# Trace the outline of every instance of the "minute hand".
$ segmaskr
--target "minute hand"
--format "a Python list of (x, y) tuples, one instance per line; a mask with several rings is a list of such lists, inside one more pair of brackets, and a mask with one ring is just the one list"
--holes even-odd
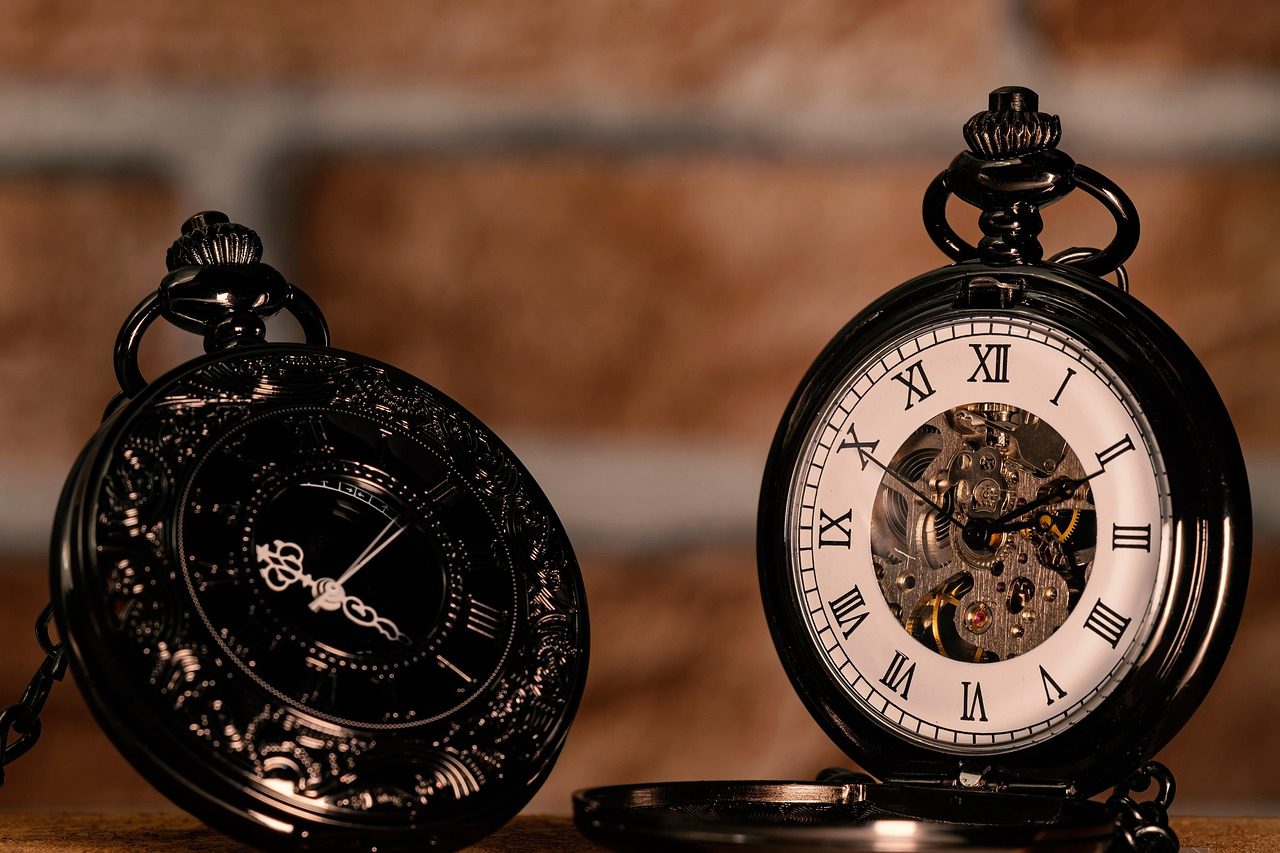
[(884, 471), (895, 479), (932, 509), (958, 527), (965, 526), (943, 507), (928, 497), (900, 473), (886, 465), (871, 454), (859, 451), (862, 459), (869, 459)]

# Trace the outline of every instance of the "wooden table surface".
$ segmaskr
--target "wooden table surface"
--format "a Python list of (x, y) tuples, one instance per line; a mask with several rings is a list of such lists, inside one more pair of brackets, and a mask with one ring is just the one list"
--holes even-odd
[[(142, 814), (31, 813), (0, 813), (0, 849), (8, 853), (103, 853), (127, 850), (131, 853), (164, 853), (199, 850), (203, 853), (245, 853), (250, 849), (215, 833), (185, 814), (171, 812)], [(1182, 840), (1184, 850), (1199, 848), (1219, 853), (1272, 853), (1280, 850), (1280, 818), (1192, 818), (1174, 818), (1174, 826)], [(522, 816), (472, 849), (494, 853), (513, 851), (558, 851), (576, 853), (602, 850), (578, 834), (567, 817)]]

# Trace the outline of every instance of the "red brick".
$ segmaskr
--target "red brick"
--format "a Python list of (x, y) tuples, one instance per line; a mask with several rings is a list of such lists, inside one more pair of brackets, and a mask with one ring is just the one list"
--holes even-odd
[[(937, 164), (775, 160), (743, 157), (637, 158), (563, 154), (558, 156), (368, 157), (328, 161), (316, 169), (301, 198), (298, 282), (313, 292), (330, 315), (337, 345), (369, 352), (410, 369), (458, 398), (497, 428), (634, 437), (666, 432), (744, 442), (763, 450), (790, 394), (821, 347), (844, 322), (880, 292), (945, 260), (926, 239), (919, 217), (919, 197)], [(1256, 366), (1280, 362), (1280, 258), (1272, 249), (1280, 171), (1275, 165), (1190, 169), (1161, 166), (1111, 168), (1098, 162), (1132, 193), (1143, 217), (1144, 237), (1131, 266), (1134, 293), (1162, 314), (1199, 354), (1218, 383), (1247, 445), (1280, 444), (1280, 388), (1256, 381)], [(1111, 222), (1082, 192), (1046, 213), (1045, 244), (1051, 250), (1109, 240)], [(956, 226), (973, 233), (976, 211), (954, 204)]]
[(1207, 3), (1196, 0), (1127, 0), (1121, 3), (1096, 3), (1085, 0), (1035, 0), (1030, 16), (1039, 36), (1054, 54), (1078, 65), (1129, 66), (1190, 71), (1212, 67), (1263, 67), (1273, 69), (1280, 65), (1280, 6), (1266, 0), (1229, 0)]
[[(179, 224), (168, 187), (152, 178), (73, 175), (0, 176), (0, 369), (0, 462), (7, 470), (31, 473), (41, 466), (59, 476), (96, 429), (105, 406), (118, 390), (111, 365), (115, 336), (128, 313), (164, 276), (164, 253)], [(153, 355), (164, 347), (149, 338), (143, 355)]]
[(781, 4), (763, 0), (661, 0), (632, 3), (576, 2), (569, 0), (516, 4), (487, 0), (377, 0), (357, 4), (327, 0), (303, 4), (263, 3), (239, 4), (116, 2), (93, 0), (53, 4), (29, 0), (0, 8), (0, 73), (30, 77), (169, 81), (396, 82), (443, 84), (568, 96), (620, 96), (648, 98), (718, 97), (731, 104), (763, 100), (823, 104), (854, 94), (931, 94), (987, 87), (998, 36), (989, 23), (1002, 7), (991, 0), (954, 7), (917, 0), (889, 5), (869, 0), (808, 0)]

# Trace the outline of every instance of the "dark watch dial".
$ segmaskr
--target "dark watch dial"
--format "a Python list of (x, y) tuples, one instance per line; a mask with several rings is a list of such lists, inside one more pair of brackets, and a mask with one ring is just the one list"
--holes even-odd
[(182, 499), (176, 538), (187, 585), (196, 610), (225, 654), (249, 677), (274, 696), (320, 718), (344, 725), (401, 728), (434, 721), (465, 704), (491, 681), (507, 654), (517, 614), (511, 558), (484, 506), (444, 458), (393, 423), (367, 415), (290, 406), (253, 417), (225, 433), (195, 464)]
[(561, 747), (585, 680), (587, 638), (585, 603), (573, 551), (546, 498), (509, 450), (477, 420), (442, 394), (406, 374), (355, 355), (309, 346), (267, 345), (208, 356), (157, 381), (116, 413), (86, 452), (64, 491), (55, 568), (59, 623), (71, 643), (77, 678), (104, 728), (135, 766), (175, 800), (216, 826), (265, 845), (449, 848), (468, 844), (510, 819), (538, 789)]

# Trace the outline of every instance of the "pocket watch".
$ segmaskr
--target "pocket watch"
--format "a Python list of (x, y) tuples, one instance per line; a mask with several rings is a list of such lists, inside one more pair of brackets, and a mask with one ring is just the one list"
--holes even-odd
[[(808, 784), (719, 783), (589, 791), (578, 794), (578, 823), (607, 842), (668, 834), (698, 848), (768, 841), (786, 846), (908, 850), (959, 847), (1104, 850), (1115, 838), (1146, 849), (1177, 848), (1166, 815), (1173, 777), (1149, 760), (1188, 720), (1222, 666), (1243, 606), (1251, 544), (1248, 485), (1234, 426), (1205, 370), (1172, 329), (1129, 293), (1123, 263), (1137, 245), (1138, 219), (1132, 203), (1113, 182), (1058, 150), (1060, 119), (1039, 111), (1035, 92), (1010, 86), (991, 93), (989, 107), (963, 126), (968, 146), (925, 192), (923, 212), (928, 235), (956, 263), (909, 280), (878, 299), (842, 328), (810, 368), (783, 415), (765, 469), (758, 521), (758, 565), (765, 611), (777, 651), (795, 689), (824, 731), (871, 776), (832, 774)], [(1107, 246), (1043, 256), (1041, 210), (1079, 187), (1114, 216), (1118, 232)], [(981, 242), (969, 246), (946, 222), (946, 202), (951, 194), (980, 209)], [(1130, 793), (1159, 781), (1156, 797), (1140, 804)], [(1087, 799), (1118, 785), (1109, 810)]]
[[(167, 796), (216, 828), (255, 845), (301, 849), (453, 849), (477, 840), (518, 813), (546, 778), (564, 742), (586, 678), (588, 629), (583, 587), (571, 545), (546, 496), (510, 450), (474, 416), (438, 390), (391, 366), (330, 347), (327, 325), (315, 302), (261, 260), (262, 245), (254, 232), (212, 211), (191, 217), (167, 255), (168, 275), (126, 321), (115, 345), (115, 368), (122, 390), (66, 480), (53, 530), (52, 609), (62, 645), (49, 641), (47, 615), (40, 631), (51, 660), (37, 678), (35, 701), (9, 708), (0, 743), (38, 729), (38, 706), (67, 661), (98, 723), (134, 767)], [(206, 353), (148, 384), (137, 367), (138, 343), (157, 317), (204, 337)], [(305, 334), (305, 344), (266, 343), (264, 319), (283, 310), (293, 315)]]

